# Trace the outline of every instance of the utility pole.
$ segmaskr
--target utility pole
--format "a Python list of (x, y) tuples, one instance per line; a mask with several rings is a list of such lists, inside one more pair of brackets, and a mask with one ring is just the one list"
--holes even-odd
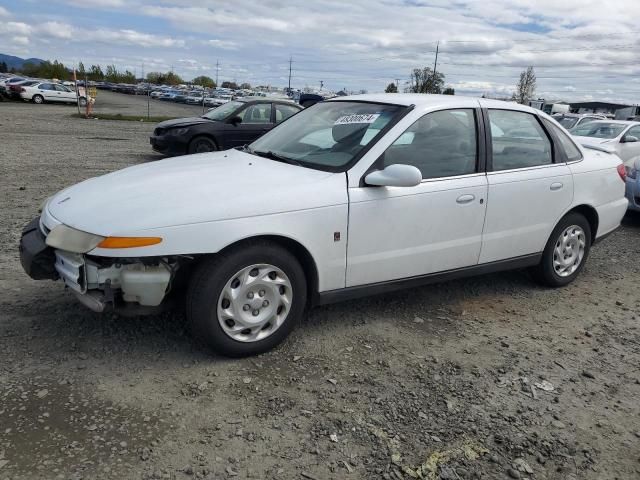
[(141, 76), (144, 82), (145, 77), (144, 72), (144, 61), (142, 62), (141, 71)]
[(218, 83), (219, 77), (219, 62), (217, 59), (216, 64), (216, 88), (219, 88), (219, 81)]
[(291, 84), (292, 66), (292, 57), (290, 54), (289, 66), (289, 70), (288, 87), (288, 93), (290, 96), (291, 92)]
[(399, 80), (401, 79), (397, 78), (395, 79), (396, 83), (396, 89), (399, 93)]
[(434, 65), (433, 74), (433, 85), (435, 88), (436, 83), (436, 79), (437, 63), (439, 48), (439, 42), (438, 40), (436, 48)]
[(323, 80), (320, 80), (320, 90), (322, 90), (324, 84)]

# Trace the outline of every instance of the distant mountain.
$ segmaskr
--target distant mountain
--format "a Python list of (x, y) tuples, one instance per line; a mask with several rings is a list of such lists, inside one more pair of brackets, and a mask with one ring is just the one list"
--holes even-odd
[(15, 56), (8, 55), (4, 54), (0, 54), (0, 63), (5, 62), (9, 68), (14, 68), (19, 69), (26, 63), (30, 63), (37, 64), (45, 61), (37, 58), (31, 58), (25, 59)]

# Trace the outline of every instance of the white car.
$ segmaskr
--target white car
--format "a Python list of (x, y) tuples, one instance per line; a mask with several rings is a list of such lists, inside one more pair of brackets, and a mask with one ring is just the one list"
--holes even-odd
[(604, 115), (596, 114), (583, 114), (563, 113), (553, 115), (554, 120), (555, 120), (562, 126), (566, 129), (570, 131), (572, 129), (590, 122), (600, 120), (606, 120), (606, 117)]
[(571, 132), (577, 142), (585, 146), (597, 147), (609, 151), (618, 155), (626, 166), (632, 166), (634, 159), (640, 155), (640, 122), (613, 120), (600, 120), (587, 123), (574, 128)]
[(83, 95), (77, 98), (75, 91), (63, 85), (57, 83), (44, 81), (28, 86), (22, 86), (20, 93), (20, 97), (26, 101), (32, 101), (33, 103), (40, 104), (47, 102), (78, 103), (82, 106), (86, 106), (86, 97)]
[(516, 104), (454, 96), (383, 94), (335, 98), (304, 109), (243, 149), (185, 156), (136, 166), (85, 181), (53, 195), (44, 205), (40, 216), (25, 228), (21, 241), (21, 264), (33, 279), (61, 279), (80, 301), (99, 312), (112, 305), (117, 309), (157, 309), (177, 297), (186, 296), (186, 313), (196, 337), (223, 355), (238, 356), (260, 353), (275, 346), (287, 336), (307, 307), (442, 280), (512, 268), (530, 267), (537, 279), (553, 288), (571, 283), (582, 270), (592, 245), (617, 228), (626, 210), (624, 169), (617, 155), (579, 147), (562, 127), (542, 112)]

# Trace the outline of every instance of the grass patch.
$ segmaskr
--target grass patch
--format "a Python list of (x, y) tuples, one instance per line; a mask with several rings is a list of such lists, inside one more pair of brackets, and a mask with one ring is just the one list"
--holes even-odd
[[(150, 116), (152, 117), (133, 115), (111, 114), (104, 114), (94, 113), (89, 119), (110, 120), (128, 121), (143, 122), (147, 122), (158, 123), (163, 121), (170, 120), (177, 117), (171, 116)], [(72, 117), (85, 119), (86, 118), (84, 114), (78, 114), (76, 113), (71, 115)]]

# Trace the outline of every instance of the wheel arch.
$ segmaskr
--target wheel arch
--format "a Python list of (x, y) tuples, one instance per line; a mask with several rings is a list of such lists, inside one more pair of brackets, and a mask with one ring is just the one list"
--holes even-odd
[(213, 255), (219, 254), (256, 242), (265, 241), (273, 243), (282, 247), (294, 255), (302, 267), (307, 281), (307, 303), (314, 304), (318, 296), (319, 284), (319, 274), (316, 262), (310, 251), (300, 242), (290, 237), (276, 234), (263, 234), (244, 238), (233, 242), (223, 248)]
[(571, 213), (578, 213), (584, 216), (587, 220), (591, 229), (591, 245), (595, 242), (599, 225), (599, 216), (596, 209), (592, 205), (582, 204), (572, 208), (563, 215), (563, 217)]
[(207, 132), (202, 132), (204, 133), (197, 133), (192, 136), (188, 141), (186, 150), (187, 152), (188, 153), (191, 146), (193, 142), (199, 138), (206, 138), (212, 141), (213, 141), (216, 146), (216, 147), (219, 151), (221, 145), (217, 138), (212, 134)]

